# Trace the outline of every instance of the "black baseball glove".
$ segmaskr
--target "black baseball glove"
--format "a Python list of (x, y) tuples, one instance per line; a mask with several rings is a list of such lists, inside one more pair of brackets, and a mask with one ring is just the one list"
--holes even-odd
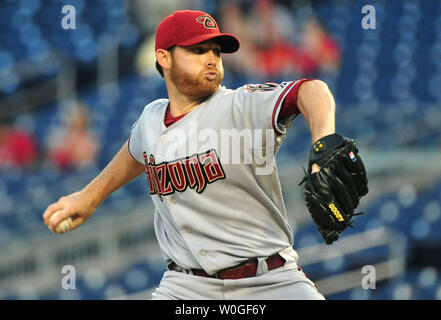
[[(338, 134), (331, 134), (320, 139), (313, 144), (309, 157), (308, 172), (304, 168), (305, 176), (299, 185), (304, 184), (304, 193), (306, 205), (318, 230), (324, 239), (326, 244), (330, 244), (338, 239), (340, 235), (348, 226), (352, 227), (352, 216), (362, 214), (353, 212), (359, 204), (360, 198), (368, 193), (368, 182), (365, 167), (359, 155), (354, 140), (344, 137)], [(321, 168), (319, 172), (311, 173), (312, 163), (317, 163)]]

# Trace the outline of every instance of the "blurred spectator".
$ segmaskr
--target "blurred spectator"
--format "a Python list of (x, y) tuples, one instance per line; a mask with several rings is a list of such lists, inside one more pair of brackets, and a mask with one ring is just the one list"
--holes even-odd
[(155, 46), (155, 33), (145, 39), (138, 49), (137, 54), (135, 60), (135, 64), (136, 70), (139, 74), (143, 76), (150, 77), (154, 76), (158, 77), (160, 76), (156, 69), (155, 63), (156, 65)]
[(233, 55), (222, 55), (226, 66), (233, 69), (235, 73), (263, 79), (286, 77), (292, 78), (298, 76), (311, 74), (314, 70), (314, 63), (310, 57), (294, 44), (293, 39), (296, 32), (296, 27), (289, 12), (285, 8), (271, 0), (257, 0), (246, 14), (236, 2), (228, 2), (222, 5), (220, 13), (224, 28), (222, 31), (236, 34), (241, 42), (241, 49)]
[(50, 136), (49, 147), (49, 156), (52, 163), (61, 170), (72, 169), (85, 169), (95, 165), (99, 147), (98, 142), (89, 130), (89, 111), (84, 105), (79, 104), (70, 109), (66, 117), (67, 121), (67, 125), (54, 135)]
[(305, 53), (310, 57), (314, 64), (313, 67), (316, 71), (329, 72), (334, 72), (338, 70), (340, 64), (341, 54), (338, 43), (327, 33), (323, 25), (317, 19), (311, 19), (304, 27), (302, 46)]
[(171, 14), (176, 10), (189, 9), (201, 10), (199, 2), (194, 0), (163, 0), (159, 1), (155, 0), (132, 0), (128, 1), (127, 5), (134, 22), (140, 31), (144, 34), (154, 34), (158, 25), (162, 20), (162, 19)]
[[(294, 20), (289, 8), (273, 0), (258, 0), (241, 5), (242, 1), (229, 0), (219, 2), (219, 19), (222, 26), (221, 32), (236, 34), (240, 41), (240, 50), (233, 54), (226, 54), (222, 55), (224, 66), (235, 77), (253, 78), (257, 81), (276, 81), (290, 79), (305, 76), (314, 76), (322, 72), (334, 72), (338, 70), (340, 63), (340, 49), (337, 43), (326, 31), (322, 24), (315, 18), (308, 19), (306, 23)], [(155, 35), (151, 28), (146, 28), (145, 40), (138, 50), (136, 61), (136, 67), (139, 73), (146, 76), (159, 76), (155, 67), (154, 43)], [(169, 13), (163, 3), (156, 5), (152, 20), (161, 19)], [(144, 17), (147, 13), (143, 14), (142, 6), (147, 6), (148, 0), (136, 0), (133, 6), (133, 10), (139, 17)], [(187, 4), (191, 8), (191, 2), (190, 0)], [(176, 7), (180, 9), (185, 7)]]
[(236, 1), (229, 1), (221, 4), (220, 13), (224, 32), (236, 34), (241, 42), (241, 49), (233, 55), (223, 55), (224, 64), (227, 68), (231, 68), (235, 74), (266, 79), (270, 78), (278, 80), (282, 78), (289, 78), (305, 76), (312, 76), (322, 72), (332, 72), (337, 71), (340, 63), (340, 50), (338, 44), (326, 31), (322, 24), (317, 19), (309, 19), (305, 24), (298, 27), (288, 9), (275, 1), (271, 0), (259, 0), (254, 2), (247, 13)]
[(26, 168), (32, 165), (36, 160), (38, 155), (37, 151), (37, 147), (33, 137), (29, 134), (22, 130), (12, 128), (7, 122), (0, 122), (0, 169), (5, 170), (22, 168)]
[(251, 26), (247, 23), (247, 17), (243, 11), (239, 3), (232, 1), (228, 1), (220, 3), (220, 24), (223, 28), (220, 32), (230, 33), (234, 34), (240, 40), (240, 50), (232, 54), (226, 54), (222, 55), (223, 63), (226, 69), (227, 67), (231, 73), (237, 76), (255, 76), (255, 67), (258, 63), (256, 52), (256, 45), (251, 35), (252, 33), (250, 29)]
[(295, 26), (292, 21), (292, 17), (286, 15), (286, 11), (282, 7), (271, 0), (259, 0), (252, 11), (251, 20), (254, 26), (255, 36), (255, 40), (258, 46), (256, 54), (259, 62), (256, 67), (261, 75), (274, 78), (275, 77), (286, 76), (291, 77), (299, 74), (306, 75), (313, 72), (313, 62), (305, 53), (290, 40), (289, 33), (296, 32)]
[(137, 52), (135, 63), (135, 68), (140, 75), (148, 77), (160, 77), (156, 69), (156, 58), (154, 49), (155, 45), (155, 33), (157, 26), (162, 20), (162, 19), (171, 14), (176, 10), (190, 9), (201, 10), (199, 1), (189, 0), (163, 0), (159, 1), (155, 0), (133, 0), (128, 3), (130, 12), (135, 24), (142, 34), (144, 39)]

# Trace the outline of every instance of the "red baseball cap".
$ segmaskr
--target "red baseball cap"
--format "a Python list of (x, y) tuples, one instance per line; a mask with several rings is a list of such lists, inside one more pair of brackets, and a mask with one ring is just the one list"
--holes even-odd
[(208, 14), (202, 11), (184, 10), (179, 10), (168, 16), (159, 24), (156, 32), (155, 47), (155, 51), (159, 49), (168, 49), (174, 45), (181, 46), (190, 46), (211, 39), (215, 39), (221, 46), (221, 52), (228, 53), (232, 53), (238, 50), (240, 45), (239, 41), (234, 35), (226, 33), (220, 33), (218, 25), (214, 19)]

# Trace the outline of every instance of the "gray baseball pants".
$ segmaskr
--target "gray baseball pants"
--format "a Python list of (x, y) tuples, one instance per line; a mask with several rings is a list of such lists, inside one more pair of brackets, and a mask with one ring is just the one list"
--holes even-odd
[(152, 294), (152, 300), (268, 300), (321, 300), (325, 299), (323, 295), (319, 293), (313, 282), (307, 278), (305, 274), (301, 271), (296, 262), (297, 253), (290, 247), (278, 253), (286, 260), (285, 266), (268, 271), (264, 258), (258, 259), (257, 275), (253, 277), (240, 279), (228, 280), (197, 276), (188, 273), (175, 271), (166, 271), (159, 285)]

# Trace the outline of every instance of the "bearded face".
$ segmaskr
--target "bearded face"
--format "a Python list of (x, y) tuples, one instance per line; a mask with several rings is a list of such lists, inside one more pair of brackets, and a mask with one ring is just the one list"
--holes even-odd
[(217, 63), (204, 63), (203, 59), (196, 54), (192, 62), (185, 59), (178, 59), (180, 58), (177, 53), (173, 51), (172, 54), (172, 62), (169, 75), (171, 80), (180, 93), (193, 99), (194, 100), (203, 100), (209, 97), (215, 93), (221, 84), (224, 77), (224, 71), (220, 57), (217, 57)]

